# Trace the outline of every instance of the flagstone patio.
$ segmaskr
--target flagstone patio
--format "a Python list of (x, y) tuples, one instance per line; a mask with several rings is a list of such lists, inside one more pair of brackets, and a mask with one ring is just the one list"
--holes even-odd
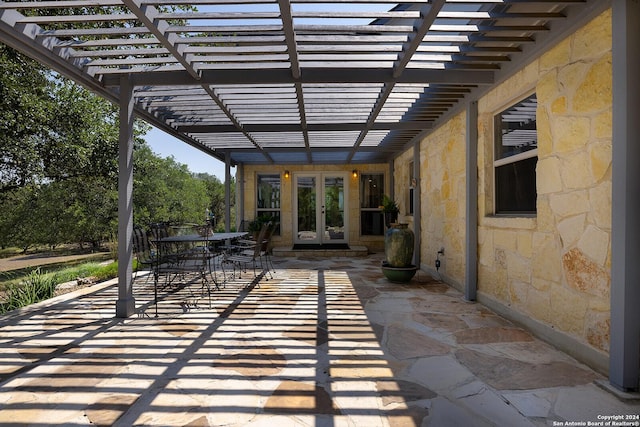
[(128, 319), (114, 319), (117, 286), (113, 281), (55, 298), (1, 318), (0, 425), (25, 426), (30, 425), (283, 426), (550, 426), (555, 421), (602, 421), (601, 416), (640, 414), (640, 401), (623, 401), (596, 385), (605, 378), (478, 304), (465, 302), (459, 292), (421, 272), (407, 285), (390, 284), (380, 273), (381, 254), (360, 258), (276, 258), (274, 279), (253, 283), (237, 280), (212, 293), (211, 302), (200, 294), (200, 284), (168, 286), (160, 292), (157, 319), (153, 302), (153, 283), (140, 276), (134, 286), (139, 315)]

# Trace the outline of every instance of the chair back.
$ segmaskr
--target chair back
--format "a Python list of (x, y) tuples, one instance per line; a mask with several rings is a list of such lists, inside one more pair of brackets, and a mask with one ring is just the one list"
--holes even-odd
[(148, 236), (145, 230), (138, 226), (135, 226), (133, 230), (133, 249), (137, 258), (139, 262), (145, 262), (151, 260), (151, 247), (149, 241)]
[(154, 223), (150, 226), (151, 232), (155, 240), (168, 237), (169, 235), (169, 227), (167, 223), (163, 222), (159, 223)]
[(254, 255), (253, 253), (254, 258), (259, 258), (263, 251), (263, 243), (265, 242), (265, 238), (268, 232), (268, 231), (272, 224), (272, 222), (264, 222), (260, 230), (256, 239), (256, 243), (254, 249)]

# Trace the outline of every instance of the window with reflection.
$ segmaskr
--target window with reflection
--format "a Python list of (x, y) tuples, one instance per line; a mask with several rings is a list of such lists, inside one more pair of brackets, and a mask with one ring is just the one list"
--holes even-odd
[(532, 94), (516, 104), (503, 111), (495, 117), (495, 149), (494, 160), (495, 182), (495, 213), (516, 215), (521, 214), (535, 214), (537, 194), (536, 185), (537, 145), (537, 131), (536, 120), (537, 100), (536, 95)]
[(281, 178), (279, 174), (259, 174), (257, 177), (257, 183), (256, 190), (257, 200), (256, 204), (257, 208), (257, 217), (269, 217), (278, 224), (273, 234), (280, 235), (280, 224), (281, 190)]
[(360, 229), (361, 235), (384, 235), (384, 220), (381, 208), (384, 191), (384, 174), (371, 174), (361, 173), (360, 178)]

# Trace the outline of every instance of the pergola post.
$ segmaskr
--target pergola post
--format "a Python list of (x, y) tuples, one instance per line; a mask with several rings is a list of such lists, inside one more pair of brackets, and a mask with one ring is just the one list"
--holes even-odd
[(421, 201), (420, 178), (420, 139), (414, 143), (413, 150), (413, 163), (412, 178), (416, 181), (412, 181), (413, 187), (413, 206), (414, 228), (415, 239), (414, 246), (414, 264), (419, 267), (421, 263)]
[(231, 200), (231, 187), (230, 189), (231, 181), (231, 174), (230, 170), (231, 164), (231, 154), (227, 151), (225, 154), (225, 211), (225, 232), (231, 232), (231, 206), (230, 208)]
[(245, 217), (244, 198), (245, 197), (244, 184), (244, 167), (242, 163), (241, 163), (236, 166), (236, 197), (235, 201), (236, 205), (236, 229), (237, 231), (242, 221)]
[(468, 301), (475, 301), (477, 297), (477, 256), (478, 234), (478, 181), (477, 152), (478, 130), (478, 106), (477, 101), (473, 101), (468, 104), (466, 112), (466, 186), (465, 217), (465, 279), (464, 287), (465, 299)]
[(637, 116), (640, 109), (640, 31), (640, 2), (631, 0), (614, 0), (612, 14), (613, 42), (612, 52), (613, 82), (613, 118), (612, 165), (612, 227), (610, 359), (609, 379), (612, 386), (625, 391), (637, 391), (639, 387), (640, 369), (640, 265), (640, 202), (640, 169), (637, 165), (640, 155), (640, 121)]
[(132, 195), (133, 185), (133, 131), (134, 117), (133, 110), (134, 104), (133, 91), (134, 87), (128, 75), (121, 77), (120, 92), (120, 102), (119, 159), (118, 202), (118, 298), (116, 302), (116, 317), (123, 318), (131, 316), (135, 310), (135, 301), (132, 290), (133, 252), (133, 243), (132, 239), (133, 229), (133, 199)]

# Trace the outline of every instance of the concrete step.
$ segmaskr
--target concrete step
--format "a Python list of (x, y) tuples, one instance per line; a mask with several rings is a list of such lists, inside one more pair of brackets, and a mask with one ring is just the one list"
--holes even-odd
[(282, 247), (273, 247), (273, 256), (290, 257), (336, 257), (366, 257), (369, 252), (367, 246), (350, 246), (349, 249), (328, 249), (296, 250), (294, 251), (292, 246), (286, 246)]

